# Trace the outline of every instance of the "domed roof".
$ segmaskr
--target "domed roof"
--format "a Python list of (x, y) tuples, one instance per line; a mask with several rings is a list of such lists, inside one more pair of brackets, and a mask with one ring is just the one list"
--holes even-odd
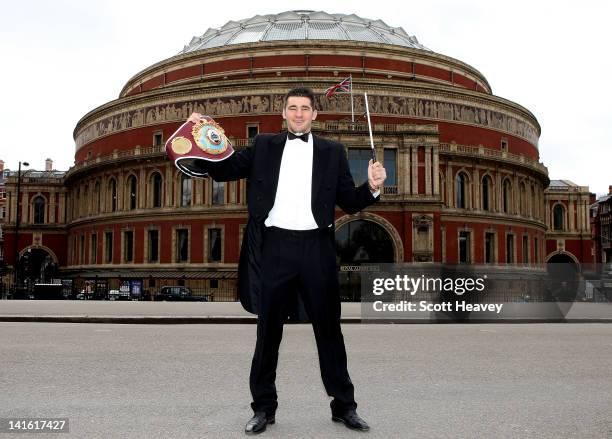
[(394, 28), (389, 26), (380, 20), (372, 20), (359, 17), (353, 14), (331, 14), (321, 11), (296, 10), (284, 12), (279, 14), (259, 15), (239, 21), (230, 21), (219, 29), (208, 29), (201, 37), (193, 37), (190, 43), (178, 54), (183, 54), (200, 50), (234, 44), (264, 41), (293, 40), (333, 40), (356, 41), (390, 44), (430, 51), (418, 42), (417, 37), (408, 35), (401, 27)]

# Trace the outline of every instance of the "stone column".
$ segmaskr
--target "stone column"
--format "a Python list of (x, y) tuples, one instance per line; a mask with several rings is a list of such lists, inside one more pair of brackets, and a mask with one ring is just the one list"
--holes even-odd
[(17, 202), (16, 192), (11, 191), (10, 194), (10, 206), (9, 210), (7, 223), (14, 223), (16, 222)]
[(441, 253), (441, 262), (444, 263), (446, 262), (446, 231), (444, 226), (441, 226)]
[(402, 146), (398, 159), (399, 164), (398, 183), (402, 185), (400, 190), (403, 196), (408, 196), (410, 193), (411, 165), (410, 160), (410, 149), (406, 146)]
[(212, 185), (213, 180), (211, 178), (207, 178), (204, 180), (203, 197), (203, 204), (207, 206), (211, 206), (212, 204)]
[(568, 230), (571, 231), (575, 231), (576, 227), (575, 218), (575, 205), (576, 201), (571, 197), (572, 196), (568, 197), (568, 219), (569, 217), (568, 226)]
[(518, 175), (515, 174), (513, 180), (512, 189), (513, 197), (512, 204), (514, 208), (512, 213), (516, 215), (521, 213), (520, 212), (520, 192)]
[(100, 185), (100, 213), (103, 213), (107, 212), (108, 183), (108, 179), (105, 175), (101, 178)]
[(590, 232), (589, 210), (589, 204), (588, 199), (584, 201), (584, 209), (585, 227), (585, 231)]
[(425, 195), (431, 195), (433, 191), (431, 165), (432, 167), (432, 146), (425, 146)]
[(28, 224), (30, 223), (29, 212), (30, 211), (28, 202), (29, 194), (27, 191), (25, 191), (21, 193), (22, 200), (21, 201), (21, 212), (20, 219), (21, 225)]
[(434, 144), (432, 154), (433, 152), (433, 159), (432, 157), (433, 162), (432, 166), (433, 178), (433, 194), (437, 197), (440, 193), (440, 189), (439, 166), (439, 146)]
[(89, 198), (89, 190), (85, 191), (85, 185), (82, 185), (81, 190), (79, 202), (79, 217), (83, 218), (87, 216), (87, 205)]
[(496, 208), (496, 212), (503, 212), (503, 204), (504, 190), (502, 182), (502, 177), (501, 172), (497, 171), (496, 176), (496, 204), (495, 202)]
[(146, 179), (146, 171), (144, 167), (142, 167), (139, 172), (138, 185), (138, 191), (137, 208), (142, 209), (146, 208), (146, 190), (148, 186)]
[(63, 224), (64, 224), (66, 220), (65, 217), (64, 213), (65, 211), (65, 207), (66, 197), (64, 192), (60, 192), (59, 195), (58, 213), (57, 220), (58, 218), (58, 223)]
[(56, 191), (55, 193), (54, 191), (50, 193), (50, 199), (48, 205), (48, 216), (47, 218), (49, 223), (55, 223), (56, 221), (56, 216), (55, 212), (56, 208)]
[(204, 188), (203, 179), (198, 178), (194, 178), (193, 181), (193, 190), (195, 191), (194, 204), (197, 205), (202, 205), (203, 201), (203, 192)]
[(173, 170), (170, 165), (166, 165), (166, 169), (164, 181), (165, 190), (164, 191), (164, 204), (163, 202), (164, 207), (171, 207), (173, 204), (174, 195), (173, 192)]
[(579, 208), (580, 226), (579, 228), (581, 232), (585, 232), (589, 230), (588, 223), (588, 218), (585, 214), (585, 210), (589, 210), (588, 209), (586, 205), (586, 201), (581, 197)]
[(228, 201), (229, 199), (228, 204), (236, 204), (236, 181), (232, 181), (227, 184), (228, 188), (228, 197), (229, 195)]
[(412, 189), (411, 193), (414, 195), (418, 194), (418, 154), (417, 156), (418, 150), (418, 146), (413, 144), (410, 148), (411, 152), (411, 174), (412, 179), (411, 183), (412, 185)]
[[(480, 186), (480, 178), (478, 169), (474, 168), (472, 172), (472, 187), (473, 185), (472, 196), (473, 202), (472, 209), (479, 210), (481, 209), (481, 205)], [(472, 238), (472, 242), (474, 241)]]
[(533, 218), (537, 218), (538, 216), (537, 212), (538, 206), (538, 195), (537, 186), (534, 181), (533, 183), (532, 181), (533, 193), (532, 191), (533, 196), (531, 198), (532, 205), (531, 206), (531, 211), (530, 209), (531, 215), (529, 215)]
[(65, 209), (64, 211), (65, 219), (67, 223), (72, 221), (72, 215), (71, 206), (73, 198), (73, 192), (69, 190), (67, 190), (65, 194)]
[(452, 188), (453, 188), (453, 182), (452, 169), (449, 161), (447, 161), (446, 166), (446, 188), (445, 188), (447, 195), (447, 207), (455, 207), (455, 200)]
[(126, 190), (125, 185), (125, 176), (123, 171), (121, 171), (118, 176), (117, 179), (117, 211), (121, 211), (125, 210), (124, 201), (124, 194)]
[(537, 219), (544, 222), (544, 217), (545, 205), (544, 207), (545, 200), (539, 184), (535, 184), (535, 198), (536, 202), (535, 207), (535, 214)]

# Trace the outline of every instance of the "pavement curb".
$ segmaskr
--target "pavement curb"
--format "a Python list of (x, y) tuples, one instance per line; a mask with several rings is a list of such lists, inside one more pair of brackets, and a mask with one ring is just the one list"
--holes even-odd
[(133, 324), (247, 324), (251, 324), (257, 321), (255, 317), (228, 316), (194, 317), (171, 317), (163, 316), (159, 317), (155, 316), (130, 317), (120, 316), (34, 316), (21, 315), (17, 316), (0, 316), (0, 322), (46, 322), (69, 323), (110, 323)]
[[(257, 324), (257, 317), (233, 316), (188, 317), (148, 316), (144, 317), (106, 316), (44, 316), (22, 315), (14, 316), (6, 315), (0, 317), (0, 322), (30, 322), (63, 323), (124, 324)], [(612, 319), (590, 319), (586, 318), (556, 319), (527, 319), (523, 318), (509, 319), (442, 320), (418, 319), (365, 319), (348, 317), (340, 319), (342, 324), (460, 324), (501, 323), (508, 324), (559, 323), (612, 323)], [(288, 324), (303, 323), (310, 323), (307, 321), (287, 321)]]

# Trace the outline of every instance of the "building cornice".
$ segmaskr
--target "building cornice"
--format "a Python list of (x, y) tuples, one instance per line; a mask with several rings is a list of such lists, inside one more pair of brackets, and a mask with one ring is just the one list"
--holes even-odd
[(215, 62), (244, 57), (250, 54), (254, 57), (286, 55), (314, 55), (318, 54), (327, 55), (344, 55), (381, 57), (400, 60), (408, 62), (425, 61), (433, 65), (439, 65), (451, 70), (459, 69), (472, 76), (470, 79), (474, 80), (491, 93), (491, 87), (483, 74), (473, 67), (466, 63), (454, 58), (434, 52), (381, 43), (355, 42), (347, 41), (312, 40), (294, 40), (290, 41), (261, 42), (236, 44), (181, 54), (160, 61), (140, 71), (130, 78), (122, 89), (119, 96), (124, 96), (127, 91), (140, 83), (173, 69), (197, 65), (201, 65), (204, 59), (208, 62)]

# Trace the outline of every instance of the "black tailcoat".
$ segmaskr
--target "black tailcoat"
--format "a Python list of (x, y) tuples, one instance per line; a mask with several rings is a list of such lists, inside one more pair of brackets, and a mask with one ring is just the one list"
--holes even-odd
[[(287, 136), (286, 132), (278, 134), (261, 134), (256, 136), (251, 146), (236, 152), (221, 162), (211, 162), (201, 159), (195, 159), (191, 162), (183, 162), (185, 169), (194, 176), (201, 177), (208, 173), (215, 181), (221, 182), (247, 178), (247, 201), (249, 217), (242, 244), (240, 256), (238, 286), (241, 304), (249, 312), (257, 314), (257, 303), (261, 284), (260, 265), (264, 222), (274, 205), (280, 170), (282, 156)], [(342, 144), (314, 135), (313, 136), (312, 190), (311, 201), (312, 213), (319, 228), (328, 228), (331, 224), (331, 236), (333, 236), (334, 213), (336, 204), (345, 212), (351, 214), (358, 212), (378, 200), (370, 192), (367, 182), (356, 188), (350, 172), (346, 153)]]

